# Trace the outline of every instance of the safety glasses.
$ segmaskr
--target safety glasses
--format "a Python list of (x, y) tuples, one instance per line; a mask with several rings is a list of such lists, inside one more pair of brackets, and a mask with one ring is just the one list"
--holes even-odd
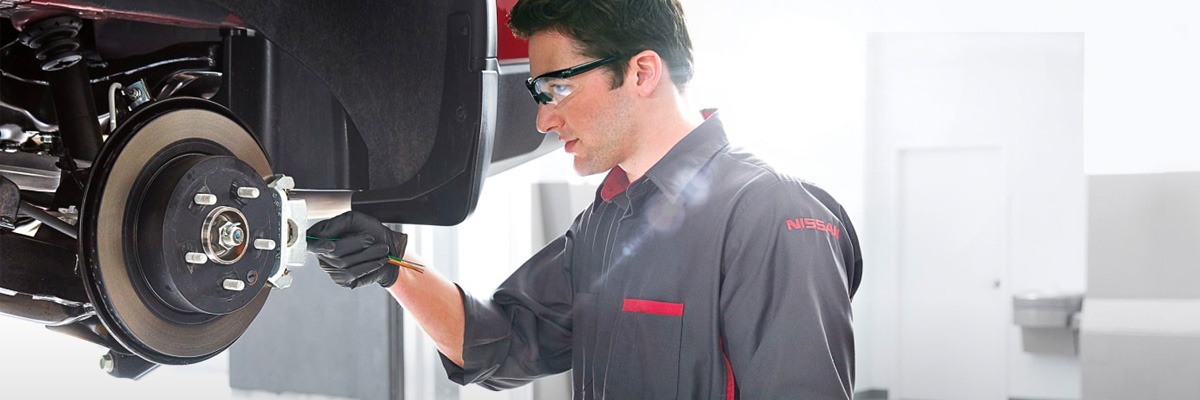
[(618, 56), (609, 56), (572, 67), (546, 73), (534, 78), (529, 78), (525, 84), (536, 102), (540, 104), (556, 105), (574, 92), (576, 84), (567, 79), (623, 58)]

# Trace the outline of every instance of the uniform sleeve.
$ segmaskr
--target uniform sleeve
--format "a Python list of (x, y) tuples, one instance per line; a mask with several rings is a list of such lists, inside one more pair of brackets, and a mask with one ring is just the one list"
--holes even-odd
[(820, 399), (851, 399), (854, 378), (854, 351), (850, 298), (861, 261), (857, 259), (857, 241), (841, 207), (832, 210), (810, 186), (794, 181), (778, 181), (770, 184), (753, 185), (738, 202), (729, 222), (723, 257), (720, 307), (723, 350), (731, 367), (738, 397), (744, 399), (789, 398)]
[(459, 288), (464, 305), (465, 325), (463, 352), (464, 366), (460, 368), (443, 355), (441, 359), (450, 379), (461, 385), (475, 383), (492, 390), (514, 388), (528, 383), (536, 378), (566, 371), (571, 367), (571, 338), (573, 294), (569, 270), (572, 235), (570, 231), (546, 246), (525, 263), (496, 290), (490, 298), (475, 297)]

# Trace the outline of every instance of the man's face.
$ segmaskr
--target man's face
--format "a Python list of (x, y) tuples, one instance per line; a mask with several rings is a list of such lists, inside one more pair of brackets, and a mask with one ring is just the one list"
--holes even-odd
[[(537, 128), (544, 133), (557, 132), (564, 143), (565, 150), (574, 155), (574, 165), (577, 172), (585, 176), (607, 171), (625, 160), (633, 154), (634, 140), (632, 125), (633, 100), (623, 88), (611, 89), (611, 72), (605, 68), (599, 68), (568, 78), (573, 87), (572, 93), (556, 105), (538, 105)], [(556, 32), (543, 31), (529, 38), (530, 72), (533, 77), (549, 72), (576, 66), (594, 60), (578, 53), (573, 41), (568, 37)], [(628, 62), (628, 60), (618, 60), (614, 62)]]

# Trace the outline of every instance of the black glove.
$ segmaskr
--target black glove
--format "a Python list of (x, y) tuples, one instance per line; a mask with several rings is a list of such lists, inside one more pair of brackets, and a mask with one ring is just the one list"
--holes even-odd
[(330, 275), (334, 282), (344, 287), (355, 288), (371, 283), (377, 283), (386, 288), (394, 284), (398, 277), (399, 267), (389, 263), (389, 254), (398, 258), (403, 256), (407, 241), (407, 234), (390, 230), (375, 218), (360, 212), (350, 211), (331, 219), (319, 222), (307, 230), (309, 252), (316, 254), (322, 269)]

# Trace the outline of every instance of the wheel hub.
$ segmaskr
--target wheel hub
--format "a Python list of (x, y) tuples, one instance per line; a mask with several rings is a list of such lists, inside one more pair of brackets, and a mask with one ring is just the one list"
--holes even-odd
[[(179, 156), (163, 165), (152, 177), (144, 193), (131, 193), (143, 199), (136, 215), (138, 229), (131, 233), (139, 244), (133, 272), (144, 276), (149, 290), (175, 312), (224, 315), (241, 309), (252, 301), (264, 284), (256, 278), (261, 273), (271, 273), (279, 261), (278, 253), (274, 248), (258, 249), (249, 247), (248, 236), (264, 241), (279, 237), (281, 226), (280, 213), (274, 208), (278, 198), (253, 168), (235, 157), (219, 155), (192, 154)], [(255, 194), (266, 190), (271, 196), (240, 196), (250, 188)], [(184, 321), (168, 312), (162, 316), (179, 321)]]

